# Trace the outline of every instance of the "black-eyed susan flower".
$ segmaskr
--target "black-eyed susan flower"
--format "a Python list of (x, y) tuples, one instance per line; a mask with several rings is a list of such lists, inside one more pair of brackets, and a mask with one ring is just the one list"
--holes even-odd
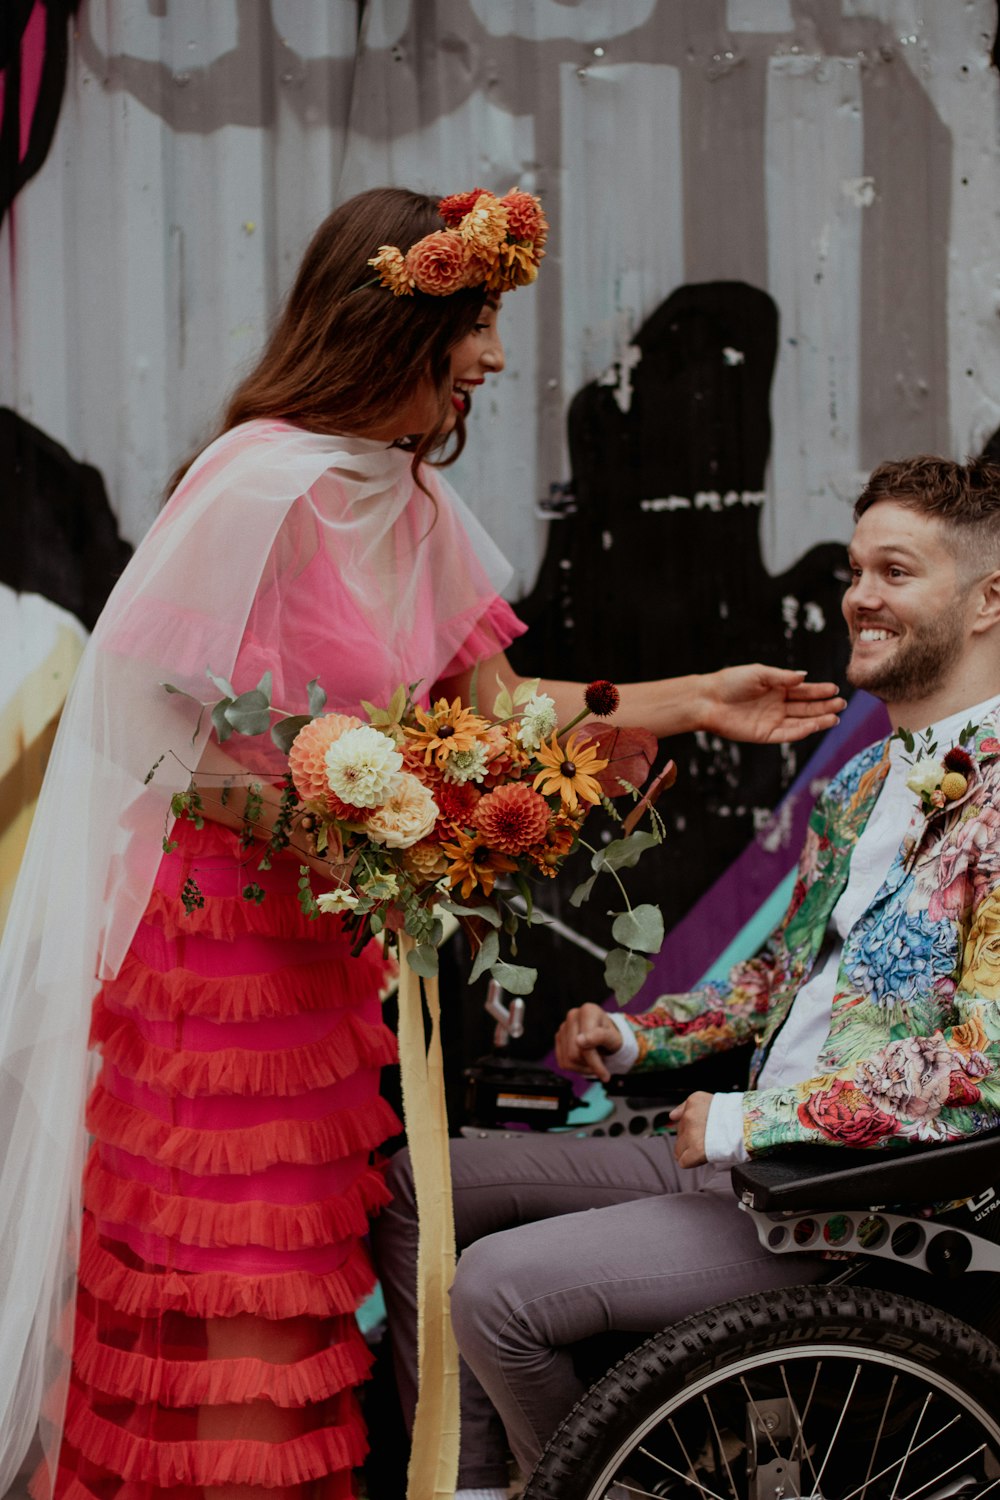
[(536, 752), (536, 758), (542, 767), (533, 780), (534, 788), (546, 796), (558, 794), (566, 808), (575, 810), (581, 801), (596, 805), (601, 801), (601, 789), (596, 777), (607, 765), (607, 761), (598, 756), (595, 748), (585, 735), (572, 734), (564, 747), (559, 744), (557, 735), (553, 734), (550, 740)]

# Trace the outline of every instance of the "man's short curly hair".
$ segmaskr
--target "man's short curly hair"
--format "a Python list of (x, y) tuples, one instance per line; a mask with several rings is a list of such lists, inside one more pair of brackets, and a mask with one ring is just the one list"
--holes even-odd
[(931, 455), (921, 455), (908, 459), (884, 462), (874, 469), (854, 508), (855, 522), (880, 500), (889, 500), (939, 520), (963, 572), (979, 574), (1000, 569), (1000, 464), (977, 457), (961, 463)]

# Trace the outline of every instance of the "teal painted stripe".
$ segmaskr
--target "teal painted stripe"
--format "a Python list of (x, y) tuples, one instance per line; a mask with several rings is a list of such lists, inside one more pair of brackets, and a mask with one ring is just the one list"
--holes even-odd
[(797, 868), (793, 867), (723, 952), (719, 955), (698, 983), (703, 984), (710, 981), (724, 981), (733, 965), (751, 956), (758, 951), (785, 914), (789, 904), (797, 875)]

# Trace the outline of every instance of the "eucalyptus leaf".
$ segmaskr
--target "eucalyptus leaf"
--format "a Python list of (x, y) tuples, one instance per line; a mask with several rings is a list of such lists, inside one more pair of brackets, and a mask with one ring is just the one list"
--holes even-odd
[(441, 909), (455, 916), (467, 916), (479, 918), (492, 927), (499, 928), (501, 924), (501, 918), (498, 912), (490, 905), (472, 907), (448, 900), (442, 900), (437, 903)]
[(490, 931), (484, 938), (476, 955), (474, 964), (470, 973), (468, 983), (472, 984), (488, 969), (492, 968), (499, 956), (499, 937), (496, 931)]
[(506, 992), (515, 995), (526, 995), (531, 993), (536, 983), (538, 970), (530, 967), (513, 965), (500, 960), (492, 966), (492, 974)]
[(400, 684), (395, 691), (388, 707), (389, 720), (394, 723), (400, 721), (405, 711), (407, 696), (404, 686)]
[(170, 683), (162, 682), (161, 685), (167, 693), (183, 696), (191, 699), (196, 702), (202, 701), (194, 695)]
[(576, 887), (569, 899), (572, 906), (579, 907), (589, 898), (597, 877), (596, 873)]
[(224, 711), (228, 721), (236, 731), (247, 736), (254, 736), (264, 733), (269, 729), (271, 722), (269, 701), (260, 690), (251, 690), (234, 698)]
[(652, 967), (652, 963), (638, 954), (625, 949), (617, 948), (609, 953), (605, 964), (604, 975), (607, 984), (614, 992), (620, 1004), (626, 1003), (637, 994)]
[(257, 687), (257, 691), (263, 694), (267, 698), (269, 705), (270, 703), (273, 684), (273, 673), (269, 670), (262, 675)]
[(430, 944), (420, 944), (407, 953), (407, 962), (410, 968), (422, 978), (434, 978), (438, 972), (438, 950)]
[(622, 839), (613, 841), (595, 853), (592, 859), (592, 867), (596, 872), (603, 869), (618, 870), (635, 866), (644, 851), (660, 843), (654, 834), (644, 831), (636, 831)]
[(211, 718), (219, 743), (223, 743), (233, 734), (233, 729), (225, 715), (226, 710), (234, 700), (230, 698), (222, 698), (212, 709)]
[(612, 927), (612, 934), (616, 942), (627, 948), (649, 953), (659, 952), (664, 936), (664, 926), (661, 912), (654, 904), (642, 904), (629, 911), (617, 915)]
[(271, 726), (271, 739), (281, 752), (287, 755), (299, 731), (312, 721), (308, 715), (299, 715), (280, 719)]
[(308, 702), (310, 716), (315, 717), (322, 713), (327, 701), (327, 695), (319, 683), (318, 678), (314, 678), (307, 685)]
[(215, 674), (209, 667), (206, 671), (206, 675), (223, 695), (231, 699), (237, 698), (236, 690), (229, 681), (222, 677)]

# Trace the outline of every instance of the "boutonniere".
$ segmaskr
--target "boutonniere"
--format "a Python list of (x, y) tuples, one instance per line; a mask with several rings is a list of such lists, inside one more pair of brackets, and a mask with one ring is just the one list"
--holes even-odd
[(894, 737), (901, 741), (907, 753), (904, 758), (911, 764), (911, 773), (906, 780), (907, 787), (919, 796), (922, 811), (929, 817), (947, 805), (964, 797), (976, 773), (976, 765), (973, 757), (965, 747), (970, 742), (974, 743), (979, 726), (970, 722), (960, 732), (957, 743), (941, 755), (930, 728), (917, 737), (908, 729), (899, 729)]

